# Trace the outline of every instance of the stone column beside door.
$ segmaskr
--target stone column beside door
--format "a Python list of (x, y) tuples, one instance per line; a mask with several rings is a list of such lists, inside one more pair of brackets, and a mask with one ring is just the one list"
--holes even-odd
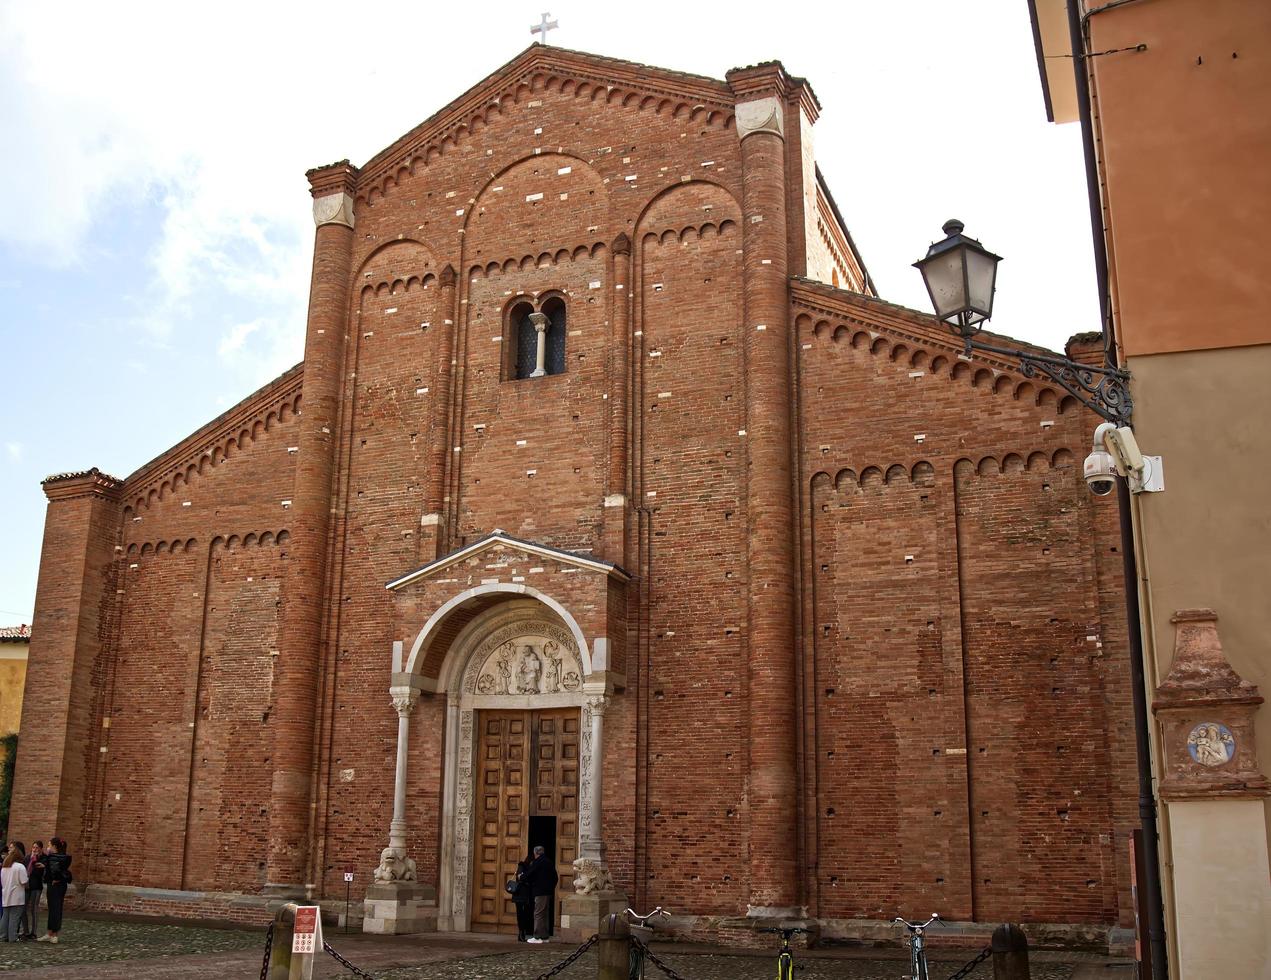
[[(611, 913), (621, 913), (627, 906), (628, 898), (616, 890), (606, 865), (602, 823), (603, 805), (603, 720), (610, 697), (603, 689), (589, 693), (583, 713), (584, 758), (587, 766), (580, 781), (580, 857), (574, 863), (576, 877), (572, 883), (574, 894), (568, 895), (562, 900), (560, 933), (567, 939), (580, 940), (595, 934)], [(561, 890), (568, 890), (567, 883), (561, 882)]]
[[(406, 854), (406, 827), (405, 810), (410, 716), (419, 697), (419, 690), (409, 686), (392, 686), (389, 691), (398, 717), (398, 732), (392, 816), (388, 845), (381, 853), (381, 858), (365, 895), (363, 932), (385, 934), (402, 934), (436, 931), (438, 913), (435, 887), (417, 881), (415, 861)], [(394, 659), (397, 667), (401, 657), (401, 644), (395, 644)]]

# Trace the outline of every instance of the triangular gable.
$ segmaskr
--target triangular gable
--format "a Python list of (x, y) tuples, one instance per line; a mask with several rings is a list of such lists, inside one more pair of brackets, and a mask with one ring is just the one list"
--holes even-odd
[(456, 564), (499, 546), (511, 547), (531, 555), (555, 560), (568, 565), (614, 577), (625, 583), (631, 576), (617, 565), (564, 550), (515, 538), (496, 528), (492, 533), (462, 548), (387, 583), (386, 588), (394, 591), (443, 571)]
[(426, 156), (427, 148), (468, 129), (472, 120), (488, 111), (492, 103), (514, 94), (523, 85), (532, 85), (535, 75), (567, 79), (615, 94), (644, 96), (656, 106), (668, 103), (684, 105), (689, 111), (713, 111), (731, 116), (734, 102), (730, 86), (721, 80), (535, 43), (376, 155), (361, 168), (358, 180), (359, 194), (381, 185), (403, 167), (409, 167), (414, 158)]

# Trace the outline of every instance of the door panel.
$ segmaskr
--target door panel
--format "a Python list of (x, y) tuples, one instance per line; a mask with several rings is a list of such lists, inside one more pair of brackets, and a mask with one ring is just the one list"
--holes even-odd
[(478, 713), (476, 846), (474, 856), (471, 926), (472, 931), (516, 932), (515, 906), (504, 890), (504, 883), (515, 875), (516, 864), (526, 855), (529, 816), (556, 816), (556, 866), (561, 879), (557, 894), (557, 916), (562, 895), (569, 893), (578, 841), (578, 788), (580, 712), (575, 708), (542, 711), (483, 711)]
[(516, 931), (515, 906), (504, 890), (504, 883), (514, 876), (517, 862), (523, 857), (526, 773), (531, 725), (528, 712), (480, 712), (479, 717), (478, 773), (479, 801), (477, 817), (478, 838), (474, 856), (473, 893), (471, 927), (473, 931)]

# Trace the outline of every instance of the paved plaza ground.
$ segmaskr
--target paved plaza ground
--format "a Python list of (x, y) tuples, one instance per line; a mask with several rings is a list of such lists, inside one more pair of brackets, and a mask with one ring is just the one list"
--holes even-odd
[[(265, 937), (262, 929), (199, 927), (181, 922), (69, 916), (59, 945), (39, 943), (0, 944), (0, 972), (12, 978), (80, 978), (92, 980), (191, 980), (212, 976), (224, 979), (258, 976)], [(326, 939), (353, 963), (380, 980), (531, 980), (563, 959), (572, 947), (560, 943), (529, 949), (506, 937), (449, 934), (423, 937), (373, 937), (328, 930)], [(797, 975), (808, 980), (899, 980), (908, 973), (900, 950), (828, 949), (799, 953)], [(776, 972), (771, 955), (727, 953), (707, 947), (671, 944), (654, 946), (659, 956), (687, 980), (768, 980)], [(1033, 953), (1032, 980), (1130, 980), (1132, 972), (1128, 963), (1091, 954)], [(932, 964), (931, 980), (944, 980), (968, 958), (968, 952), (955, 950)], [(559, 975), (564, 980), (591, 980), (595, 975), (594, 955), (589, 952)], [(315, 978), (350, 977), (336, 961), (324, 955), (315, 967)], [(971, 980), (988, 980), (993, 974), (988, 962), (972, 973)], [(654, 980), (662, 975), (650, 965), (645, 975)]]

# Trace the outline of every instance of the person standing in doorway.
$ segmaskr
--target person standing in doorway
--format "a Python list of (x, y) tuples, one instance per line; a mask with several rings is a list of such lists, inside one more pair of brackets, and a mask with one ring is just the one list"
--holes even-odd
[(36, 840), (33, 844), (27, 863), (28, 881), (25, 908), (19, 937), (24, 940), (35, 940), (38, 934), (38, 922), (39, 906), (43, 890), (43, 881), (45, 867), (43, 841)]
[(18, 843), (10, 843), (6, 850), (0, 870), (0, 892), (2, 890), (3, 912), (0, 916), (0, 937), (5, 942), (14, 943), (18, 941), (20, 924), (25, 906), (27, 877), (23, 851)]
[(529, 854), (517, 865), (515, 881), (516, 889), (512, 896), (516, 911), (518, 934), (518, 941), (527, 941), (534, 931), (534, 900), (529, 878), (529, 870), (533, 861), (533, 855)]
[(533, 849), (533, 859), (530, 865), (528, 876), (530, 882), (534, 911), (534, 935), (526, 941), (533, 943), (545, 943), (549, 941), (553, 923), (554, 892), (558, 879), (558, 875), (554, 866), (547, 856), (543, 845), (536, 845)]
[(55, 943), (59, 943), (58, 934), (61, 930), (63, 906), (68, 886), (72, 882), (71, 865), (71, 858), (67, 851), (66, 841), (58, 836), (50, 839), (50, 851), (45, 856), (45, 887), (47, 892), (48, 910), (47, 934), (37, 940)]

